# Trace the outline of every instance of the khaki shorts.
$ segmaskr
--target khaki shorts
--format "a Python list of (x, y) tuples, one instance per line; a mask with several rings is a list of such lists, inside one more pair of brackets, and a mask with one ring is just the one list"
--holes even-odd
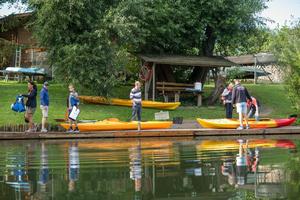
[(40, 105), (40, 109), (42, 110), (42, 117), (44, 118), (48, 118), (48, 106), (46, 106)]
[(36, 109), (37, 108), (27, 107), (26, 108), (26, 114), (30, 114), (33, 115), (35, 113)]

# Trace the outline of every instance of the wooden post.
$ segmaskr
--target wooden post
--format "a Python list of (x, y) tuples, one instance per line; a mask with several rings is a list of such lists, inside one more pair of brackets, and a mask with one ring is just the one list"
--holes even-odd
[(203, 94), (199, 93), (197, 95), (197, 106), (202, 106), (202, 95)]
[(153, 63), (152, 76), (153, 79), (152, 82), (153, 80), (152, 85), (153, 83), (152, 88), (153, 86), (152, 91), (152, 100), (155, 101), (155, 74), (156, 72), (155, 71), (156, 63)]
[(255, 54), (254, 57), (254, 66), (255, 64), (254, 69), (254, 84), (257, 84), (257, 71), (256, 73), (257, 65), (257, 58)]

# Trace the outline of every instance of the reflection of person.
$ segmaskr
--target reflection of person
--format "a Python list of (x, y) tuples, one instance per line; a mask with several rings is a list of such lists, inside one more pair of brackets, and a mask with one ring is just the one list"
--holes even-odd
[(248, 117), (248, 118), (252, 118), (255, 117), (255, 120), (258, 121), (259, 121), (259, 108), (260, 106), (258, 100), (252, 96), (251, 97), (252, 101), (250, 102), (251, 101), (247, 101), (247, 107), (249, 108)]
[(246, 88), (239, 83), (241, 82), (237, 79), (235, 79), (235, 87), (233, 88), (232, 95), (232, 103), (235, 104), (236, 104), (236, 108), (237, 112), (239, 115), (239, 119), (240, 125), (237, 129), (239, 130), (244, 129), (243, 124), (243, 119), (245, 119), (246, 123), (246, 129), (249, 129), (249, 127), (247, 113), (247, 104), (246, 106), (247, 99), (250, 101), (252, 101), (250, 96)]
[(129, 149), (130, 167), (130, 178), (135, 181), (135, 186), (136, 198), (134, 199), (141, 199), (137, 196), (140, 194), (141, 190), (142, 171), (142, 162), (141, 147), (140, 143), (135, 147), (133, 147)]
[[(232, 158), (231, 160), (229, 159), (223, 161), (222, 169), (222, 173), (224, 176), (228, 176), (228, 183), (231, 185), (242, 185), (246, 184), (247, 180), (247, 173), (250, 172), (254, 172), (256, 171), (259, 160), (259, 152), (257, 148), (255, 149), (255, 153), (248, 149), (248, 140), (245, 144), (243, 140), (239, 140), (240, 145), (239, 149), (239, 153), (234, 161)], [(246, 146), (245, 148), (242, 146)]]
[(39, 182), (38, 182), (41, 188), (41, 190), (45, 190), (45, 187), (49, 179), (49, 175), (48, 158), (48, 154), (47, 149), (44, 143), (45, 142), (42, 142), (41, 147), (40, 163), (41, 163), (39, 175)]
[(221, 95), (222, 101), (223, 99), (223, 103), (225, 106), (226, 114), (226, 118), (231, 119), (232, 117), (232, 112), (233, 108), (232, 103), (232, 93), (233, 85), (232, 83), (228, 83), (230, 84), (226, 87)]
[(69, 167), (68, 171), (69, 171), (68, 175), (69, 179), (68, 190), (70, 191), (74, 191), (75, 183), (79, 178), (79, 169), (80, 165), (79, 158), (78, 146), (77, 142), (71, 142), (69, 145), (68, 154), (69, 152), (69, 161), (68, 165)]

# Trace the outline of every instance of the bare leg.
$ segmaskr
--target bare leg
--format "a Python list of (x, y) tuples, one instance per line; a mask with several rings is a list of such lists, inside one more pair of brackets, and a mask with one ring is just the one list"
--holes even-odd
[(239, 113), (239, 118), (240, 126), (243, 127), (243, 114), (241, 113)]
[(44, 116), (42, 119), (42, 130), (44, 130), (46, 126), (47, 120), (46, 116), (45, 118)]

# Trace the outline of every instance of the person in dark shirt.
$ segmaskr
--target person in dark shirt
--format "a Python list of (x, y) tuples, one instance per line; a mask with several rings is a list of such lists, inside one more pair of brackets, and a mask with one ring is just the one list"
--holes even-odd
[(36, 110), (37, 104), (37, 99), (36, 101), (37, 93), (37, 88), (36, 84), (32, 81), (28, 81), (28, 94), (22, 94), (22, 96), (27, 98), (26, 105), (25, 103), (26, 107), (25, 118), (25, 122), (29, 123), (29, 129), (25, 131), (27, 132), (36, 132), (36, 128), (33, 122), (33, 116)]
[(42, 112), (42, 127), (41, 132), (47, 132), (46, 125), (48, 117), (49, 103), (49, 99), (48, 86), (48, 82), (46, 82), (43, 84), (43, 88), (41, 89), (40, 96), (40, 108)]
[(234, 80), (235, 84), (235, 87), (233, 88), (232, 95), (232, 103), (235, 104), (236, 104), (237, 113), (239, 114), (239, 118), (240, 126), (236, 129), (240, 130), (244, 129), (243, 123), (243, 119), (245, 119), (246, 125), (246, 129), (248, 129), (250, 128), (248, 123), (247, 110), (247, 98), (250, 102), (252, 101), (251, 97), (248, 92), (246, 88), (239, 83), (241, 82), (237, 79)]

